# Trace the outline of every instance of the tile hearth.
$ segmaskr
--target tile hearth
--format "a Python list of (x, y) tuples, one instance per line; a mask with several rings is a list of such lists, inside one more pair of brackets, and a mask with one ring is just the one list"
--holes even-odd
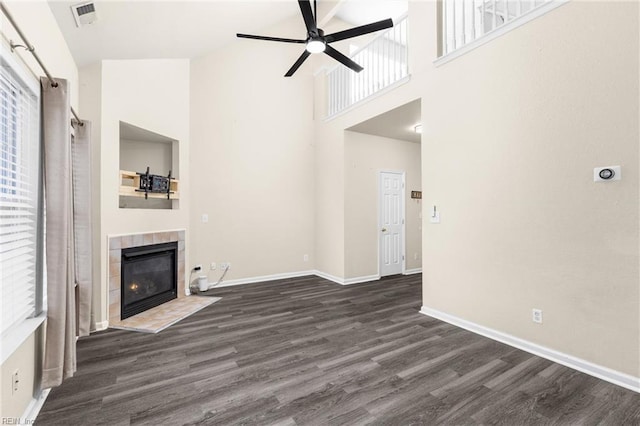
[(126, 319), (112, 322), (110, 322), (109, 327), (119, 329), (151, 333), (157, 333), (198, 311), (212, 304), (221, 299), (220, 297), (216, 297), (196, 296), (192, 295), (185, 297), (175, 299)]

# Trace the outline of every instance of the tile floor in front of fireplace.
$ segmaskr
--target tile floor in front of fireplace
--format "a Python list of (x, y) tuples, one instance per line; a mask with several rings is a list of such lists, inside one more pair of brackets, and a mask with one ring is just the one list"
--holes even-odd
[(175, 299), (141, 313), (123, 320), (110, 322), (109, 327), (112, 328), (151, 333), (157, 333), (165, 329), (173, 324), (210, 305), (221, 299), (220, 297), (206, 297), (192, 295)]

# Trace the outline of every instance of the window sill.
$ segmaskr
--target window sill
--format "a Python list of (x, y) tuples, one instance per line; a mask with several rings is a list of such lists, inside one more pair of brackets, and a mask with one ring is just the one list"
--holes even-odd
[(0, 365), (4, 363), (42, 324), (46, 318), (46, 313), (43, 313), (37, 317), (27, 319), (17, 326), (12, 329), (7, 331), (0, 337), (1, 347), (1, 356)]

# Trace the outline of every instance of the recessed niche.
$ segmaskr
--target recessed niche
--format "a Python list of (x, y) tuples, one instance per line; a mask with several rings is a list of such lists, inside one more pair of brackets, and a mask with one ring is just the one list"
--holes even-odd
[[(174, 139), (128, 123), (120, 121), (119, 159), (120, 177), (119, 208), (153, 209), (177, 209), (179, 201), (178, 182), (179, 176), (178, 163), (178, 141)], [(151, 177), (147, 178), (147, 170), (150, 176), (157, 176), (151, 186)], [(172, 177), (169, 182), (162, 178)], [(150, 184), (145, 186), (143, 182), (147, 182)]]

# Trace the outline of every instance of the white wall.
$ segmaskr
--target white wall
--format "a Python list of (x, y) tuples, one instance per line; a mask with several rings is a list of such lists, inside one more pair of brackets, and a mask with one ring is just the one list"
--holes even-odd
[[(407, 83), (397, 87), (381, 96), (375, 97), (347, 112), (326, 120), (327, 107), (325, 94), (327, 90), (325, 76), (322, 68), (328, 62), (320, 61), (315, 64), (316, 77), (314, 85), (315, 95), (314, 99), (316, 160), (315, 169), (316, 191), (316, 224), (315, 235), (316, 257), (316, 269), (339, 278), (346, 278), (345, 228), (347, 227), (345, 216), (349, 214), (345, 202), (346, 187), (345, 166), (345, 130), (355, 125), (420, 98), (424, 91), (426, 70), (430, 65), (428, 58), (431, 52), (435, 52), (435, 27), (429, 21), (430, 5), (425, 2), (409, 2), (409, 16), (415, 16), (408, 28), (409, 47), (409, 73), (411, 77)], [(357, 264), (350, 264), (349, 268), (364, 269), (371, 269)], [(344, 23), (336, 19), (338, 28), (342, 29)], [(421, 20), (429, 24), (420, 25)], [(333, 66), (335, 61), (327, 64)]]
[[(189, 74), (190, 65), (188, 60), (169, 60), (105, 60), (100, 66), (92, 65), (81, 69), (83, 89), (83, 107), (87, 104), (85, 112), (101, 125), (98, 134), (94, 131), (95, 146), (99, 146), (100, 154), (100, 228), (98, 232), (101, 249), (94, 254), (100, 264), (99, 277), (94, 286), (94, 298), (96, 306), (95, 323), (102, 323), (108, 320), (107, 235), (150, 232), (177, 229), (188, 229), (189, 183), (189, 96)], [(180, 181), (180, 195), (179, 208), (171, 210), (119, 209), (120, 138), (119, 133), (120, 120), (168, 137), (178, 141), (179, 170), (186, 171), (177, 176)], [(189, 251), (187, 247), (186, 258), (188, 262)]]
[[(221, 271), (208, 271), (210, 262), (231, 262), (232, 266), (225, 279), (235, 279), (312, 270), (314, 263), (314, 212), (313, 81), (308, 72), (300, 72), (293, 78), (282, 77), (303, 50), (300, 46), (248, 40), (237, 40), (229, 46), (209, 55), (193, 60), (191, 67), (191, 142), (190, 173), (192, 194), (190, 208), (191, 239), (187, 242), (192, 254), (191, 267), (199, 263), (204, 265), (211, 281), (216, 281)], [(301, 25), (299, 19), (278, 25), (281, 33)], [(203, 214), (208, 214), (208, 224), (200, 221)], [(310, 261), (302, 260), (306, 253)]]
[(101, 234), (102, 230), (101, 195), (101, 176), (102, 166), (101, 162), (102, 94), (102, 63), (96, 63), (79, 70), (79, 76), (80, 96), (79, 101), (83, 119), (91, 120), (91, 141), (92, 205), (92, 237), (93, 271), (92, 278), (94, 285), (92, 296), (92, 311), (90, 323), (92, 330), (96, 329), (96, 323), (100, 329), (107, 324), (98, 324), (105, 320), (102, 315), (102, 306), (104, 299), (100, 291), (102, 278), (104, 275), (101, 269), (101, 255), (103, 248)]
[(416, 269), (421, 267), (421, 225), (420, 227), (421, 202), (410, 198), (411, 190), (421, 190), (421, 145), (417, 143), (348, 131), (344, 135), (345, 141), (345, 277), (350, 278), (371, 276), (379, 273), (378, 263), (379, 243), (378, 210), (378, 183), (380, 170), (405, 171), (405, 211), (406, 221), (405, 228), (406, 234), (404, 251), (406, 255), (406, 269)]
[[(341, 251), (346, 236), (326, 237), (348, 214), (341, 199), (348, 186), (333, 160), (346, 154), (344, 129), (421, 96), (423, 125), (422, 170), (423, 207), (437, 204), (443, 219), (439, 225), (423, 224), (423, 305), (625, 374), (640, 377), (639, 203), (638, 152), (639, 129), (638, 82), (638, 4), (629, 2), (571, 2), (459, 58), (436, 68), (431, 61), (436, 60), (436, 2), (409, 2), (410, 82), (329, 121), (316, 121), (317, 237), (316, 248), (318, 268), (331, 267), (338, 275), (347, 255)], [(622, 164), (623, 181), (596, 185), (592, 180), (592, 167)], [(544, 310), (544, 325), (536, 325), (531, 321), (531, 308)], [(317, 94), (325, 91), (322, 74), (315, 79)], [(316, 97), (316, 114), (324, 114), (323, 100)]]
[[(74, 61), (51, 12), (45, 1), (3, 1), (5, 5), (32, 45), (36, 47), (36, 51), (50, 72), (54, 77), (67, 79), (69, 83), (72, 104), (77, 110), (78, 102), (78, 72)], [(36, 379), (39, 375), (39, 354), (42, 349), (42, 341), (40, 329), (25, 339), (24, 343), (0, 366), (0, 418), (13, 418), (22, 416), (33, 397), (38, 391)], [(17, 49), (15, 54), (23, 58), (25, 63), (35, 77), (39, 78), (43, 73), (31, 55), (22, 49)], [(7, 40), (11, 39), (17, 42), (19, 38), (4, 15), (0, 13), (0, 29), (5, 38), (2, 42), (8, 44)], [(11, 375), (15, 370), (19, 370), (20, 383), (18, 393), (13, 393), (11, 387)]]
[[(638, 89), (638, 4), (634, 2), (570, 2), (546, 15), (443, 66), (431, 70), (423, 99), (423, 184), (426, 205), (437, 203), (442, 214), (441, 225), (425, 226), (423, 305), (636, 377), (640, 376), (638, 161), (639, 120)], [(624, 176), (621, 182), (593, 183), (593, 167), (621, 164)], [(532, 323), (531, 308), (544, 309), (544, 325)]]
[(167, 142), (155, 142), (136, 140), (120, 139), (120, 152), (121, 152), (119, 168), (125, 170), (139, 172), (144, 172), (148, 166), (151, 174), (161, 175), (166, 176), (172, 168), (172, 144)]

